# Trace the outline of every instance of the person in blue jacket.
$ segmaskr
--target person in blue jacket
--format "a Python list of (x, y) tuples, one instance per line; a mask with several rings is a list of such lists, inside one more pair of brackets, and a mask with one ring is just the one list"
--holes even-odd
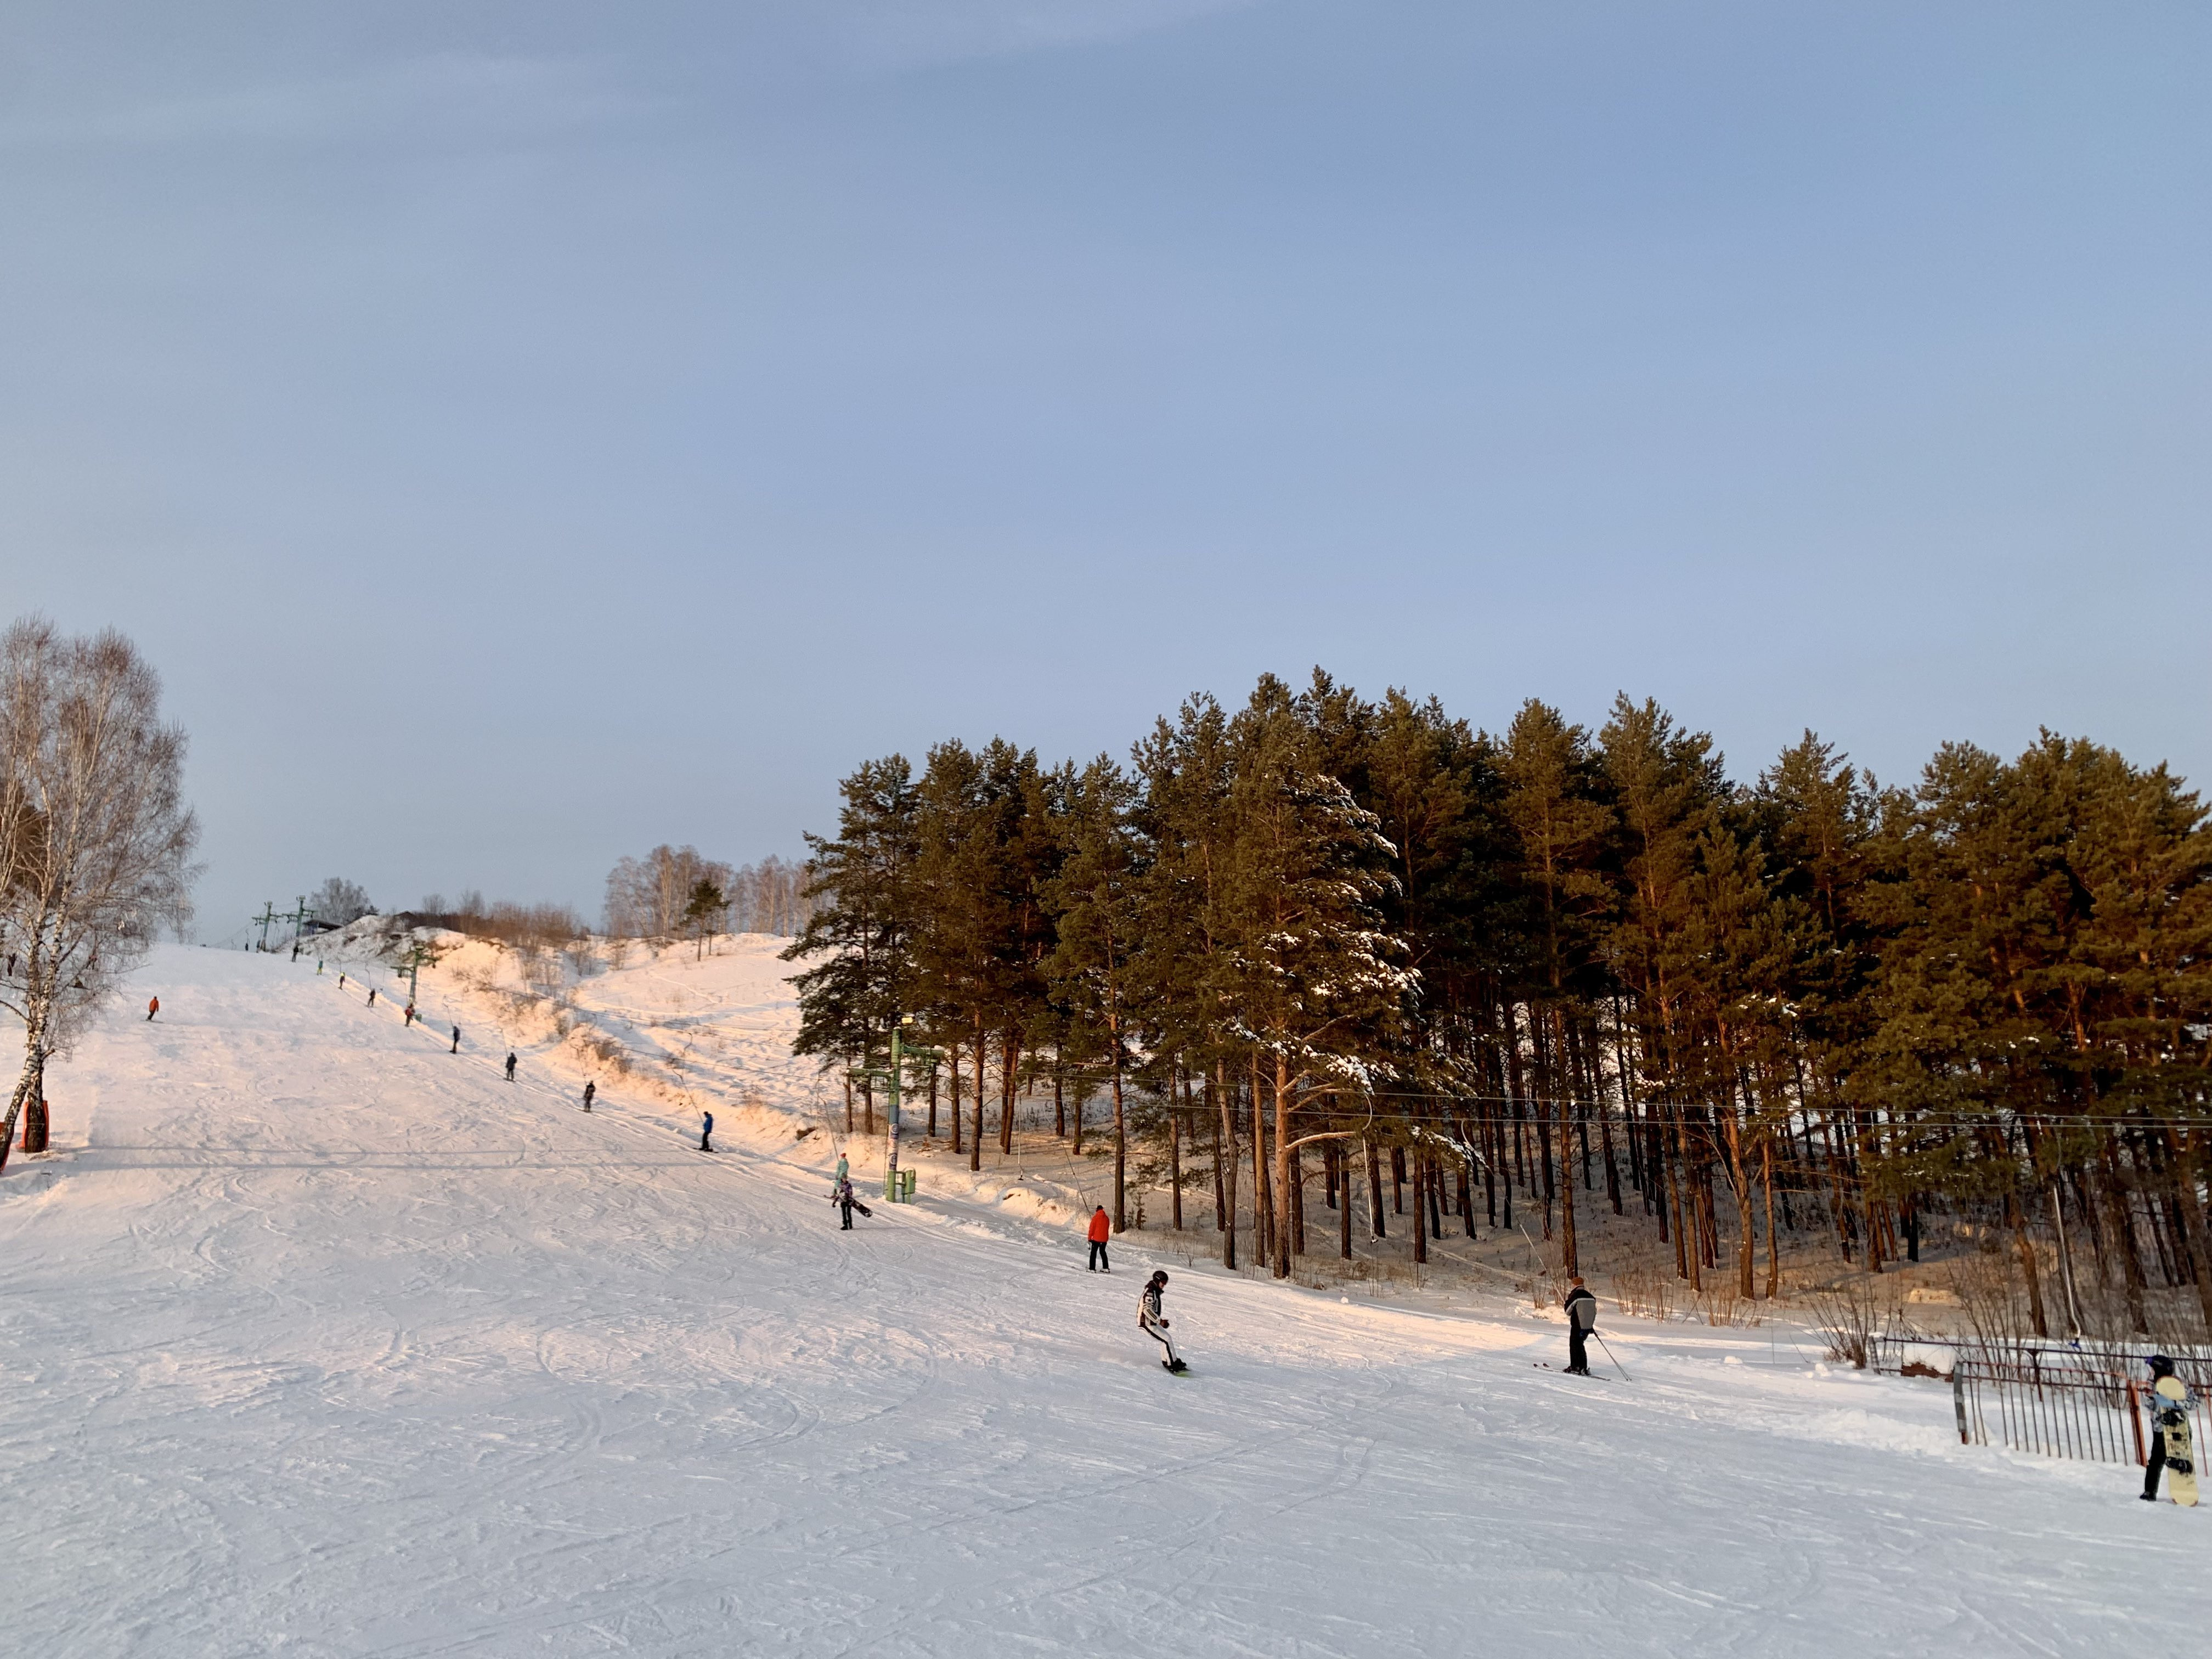
[(699, 1150), (705, 1152), (712, 1152), (711, 1134), (714, 1126), (714, 1118), (711, 1111), (702, 1112), (702, 1124)]

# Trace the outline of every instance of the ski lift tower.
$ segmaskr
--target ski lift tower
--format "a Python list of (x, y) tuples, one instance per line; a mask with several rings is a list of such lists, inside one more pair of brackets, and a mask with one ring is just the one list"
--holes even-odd
[(411, 1007), (417, 1002), (416, 990), (420, 966), (434, 963), (437, 954), (427, 945), (417, 941), (394, 967), (396, 975), (408, 978), (410, 984), (408, 1001)]
[(901, 1100), (902, 1073), (907, 1064), (933, 1068), (942, 1061), (941, 1053), (931, 1048), (905, 1046), (905, 1032), (914, 1023), (914, 1015), (905, 1013), (893, 1024), (888, 1066), (862, 1066), (849, 1069), (846, 1076), (854, 1082), (883, 1081), (886, 1091), (885, 1170), (884, 1195), (887, 1202), (912, 1201), (913, 1184), (910, 1172), (902, 1182), (898, 1161), (901, 1133)]

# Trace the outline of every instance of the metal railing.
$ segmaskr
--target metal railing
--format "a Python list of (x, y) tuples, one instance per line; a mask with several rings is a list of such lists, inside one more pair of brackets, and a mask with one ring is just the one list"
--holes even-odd
[[(1959, 1349), (1952, 1376), (1954, 1409), (1961, 1442), (2069, 1459), (2141, 1466), (2145, 1461), (2148, 1438), (2142, 1355), (2113, 1345), (2058, 1348), (2008, 1344)], [(2185, 1350), (2171, 1353), (2197, 1399), (2191, 1415), (2197, 1446), (2207, 1445), (2208, 1394), (2212, 1394), (2212, 1356)]]

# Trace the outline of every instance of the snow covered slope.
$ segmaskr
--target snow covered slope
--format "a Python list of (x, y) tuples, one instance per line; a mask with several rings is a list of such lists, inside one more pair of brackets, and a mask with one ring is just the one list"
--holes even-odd
[(0, 1177), (0, 1652), (40, 1656), (823, 1655), (1975, 1655), (2197, 1651), (2212, 1602), (2202, 1570), (2212, 1516), (2136, 1503), (2133, 1474), (1957, 1448), (1944, 1389), (1765, 1364), (1768, 1348), (1614, 1340), (1638, 1381), (1581, 1383), (1531, 1366), (1559, 1345), (1542, 1326), (1351, 1305), (1286, 1287), (1178, 1273), (1168, 1304), (1196, 1374), (1168, 1378), (1133, 1325), (1138, 1264), (1088, 1277), (1074, 1252), (994, 1229), (955, 1204), (922, 1204), (836, 1232), (817, 1173), (757, 1151), (708, 1158), (637, 1115), (578, 1113), (564, 1092), (502, 1082), (489, 1055), (449, 1055), (281, 958), (170, 948), (145, 973), (162, 1018), (121, 1010), (52, 1081), (60, 1153)]

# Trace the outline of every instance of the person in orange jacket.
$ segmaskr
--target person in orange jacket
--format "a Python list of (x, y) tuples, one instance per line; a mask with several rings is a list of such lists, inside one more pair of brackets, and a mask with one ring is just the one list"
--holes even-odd
[(1108, 1242), (1110, 1231), (1110, 1223), (1105, 1207), (1097, 1206), (1089, 1222), (1088, 1235), (1090, 1248), (1089, 1271), (1111, 1271), (1108, 1255)]
[(149, 1022), (153, 1021), (158, 1013), (160, 1006), (158, 996), (149, 998), (149, 1011), (147, 1018)]

